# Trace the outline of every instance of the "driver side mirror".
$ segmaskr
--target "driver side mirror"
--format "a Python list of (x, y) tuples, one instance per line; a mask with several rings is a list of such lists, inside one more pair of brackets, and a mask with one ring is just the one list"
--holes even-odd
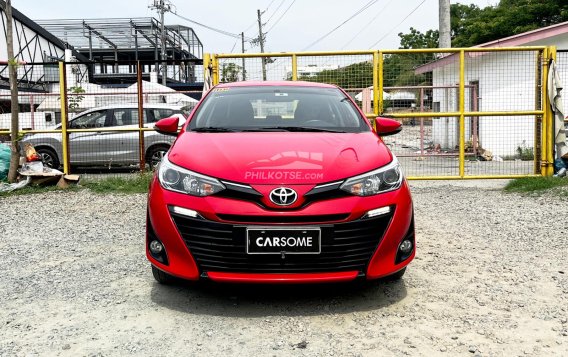
[(154, 127), (157, 132), (161, 134), (177, 137), (178, 133), (178, 128), (179, 118), (176, 116), (172, 116), (174, 117), (170, 117), (161, 119), (155, 123)]
[(379, 136), (386, 136), (393, 135), (399, 133), (402, 129), (401, 123), (396, 120), (388, 118), (381, 117), (377, 117), (375, 120), (376, 131)]

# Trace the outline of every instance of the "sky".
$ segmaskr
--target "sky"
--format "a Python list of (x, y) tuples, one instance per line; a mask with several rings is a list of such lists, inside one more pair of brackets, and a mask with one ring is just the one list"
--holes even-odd
[[(176, 13), (184, 17), (230, 33), (239, 34), (244, 31), (246, 37), (251, 38), (258, 36), (257, 9), (261, 9), (266, 37), (265, 52), (352, 50), (365, 50), (371, 48), (394, 49), (399, 47), (398, 32), (409, 32), (409, 27), (424, 31), (438, 28), (438, 0), (266, 0), (218, 0), (209, 2), (186, 0), (170, 0), (174, 7)], [(148, 7), (154, 2), (150, 0), (49, 0), (12, 0), (12, 6), (33, 20), (46, 19), (68, 19), (158, 17), (157, 13)], [(221, 34), (191, 23), (170, 13), (165, 13), (165, 25), (179, 24), (192, 27), (203, 44), (205, 52), (225, 53), (241, 51), (241, 40)], [(475, 4), (481, 7), (495, 5), (499, 0), (451, 0), (451, 3)], [(323, 37), (369, 3), (373, 4), (323, 39)], [(260, 52), (259, 46), (255, 47), (247, 42), (245, 48), (247, 52)]]

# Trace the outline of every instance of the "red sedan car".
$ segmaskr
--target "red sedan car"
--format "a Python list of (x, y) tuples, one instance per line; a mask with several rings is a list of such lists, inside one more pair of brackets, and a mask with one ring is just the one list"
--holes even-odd
[(193, 111), (179, 134), (177, 118), (162, 119), (155, 125), (159, 132), (178, 137), (162, 161), (151, 184), (148, 201), (146, 251), (155, 279), (161, 283), (169, 282), (174, 277), (191, 280), (208, 279), (218, 282), (303, 283), (348, 281), (356, 279), (401, 278), (415, 253), (415, 238), (411, 194), (398, 162), (380, 137), (400, 132), (400, 124), (393, 120), (378, 117), (375, 129), (346, 92), (333, 85), (302, 82), (240, 82), (219, 85), (210, 90)]

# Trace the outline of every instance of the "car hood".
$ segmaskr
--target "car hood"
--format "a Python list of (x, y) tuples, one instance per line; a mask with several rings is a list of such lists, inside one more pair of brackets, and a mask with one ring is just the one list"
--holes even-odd
[(251, 184), (314, 184), (336, 181), (367, 172), (390, 163), (393, 157), (385, 144), (372, 132), (359, 133), (279, 132), (212, 133), (183, 132), (177, 139), (168, 156), (172, 163), (199, 173), (230, 181)]

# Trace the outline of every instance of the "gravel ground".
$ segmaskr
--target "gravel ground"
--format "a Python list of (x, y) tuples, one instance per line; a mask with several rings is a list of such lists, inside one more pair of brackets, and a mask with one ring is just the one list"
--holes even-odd
[(95, 195), (87, 191), (50, 193), (0, 198), (0, 260), (3, 264), (0, 280), (0, 355), (67, 355), (71, 356), (134, 355), (186, 355), (222, 356), (235, 355), (314, 356), (441, 355), (502, 356), (529, 355), (568, 356), (568, 287), (566, 201), (552, 196), (530, 197), (499, 192), (500, 182), (417, 182), (412, 185), (415, 202), (418, 254), (401, 282), (288, 287), (197, 284), (159, 285), (154, 282), (144, 252), (145, 195)]

